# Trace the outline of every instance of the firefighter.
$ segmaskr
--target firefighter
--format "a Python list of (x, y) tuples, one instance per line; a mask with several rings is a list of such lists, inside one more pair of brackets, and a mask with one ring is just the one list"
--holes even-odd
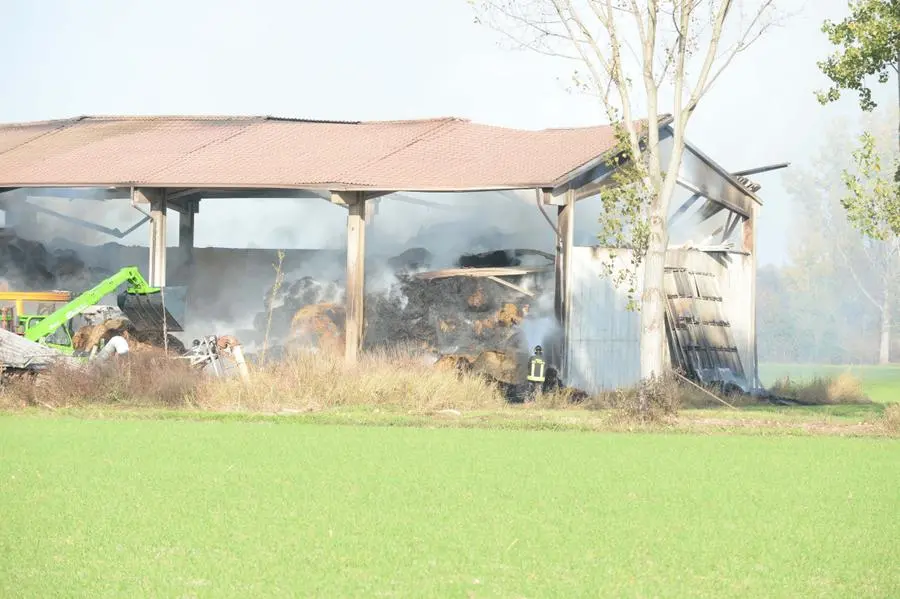
[(545, 375), (546, 365), (542, 356), (542, 347), (538, 344), (534, 349), (534, 353), (529, 360), (527, 380), (528, 382), (528, 395), (525, 402), (533, 402), (537, 394), (542, 388), (545, 381)]

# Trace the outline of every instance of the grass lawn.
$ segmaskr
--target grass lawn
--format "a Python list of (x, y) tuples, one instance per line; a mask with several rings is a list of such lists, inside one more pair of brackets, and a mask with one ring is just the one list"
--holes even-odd
[(879, 366), (875, 365), (856, 365), (852, 366), (834, 365), (800, 364), (782, 364), (760, 363), (760, 377), (763, 385), (769, 386), (777, 380), (786, 376), (799, 380), (806, 380), (816, 377), (834, 377), (849, 371), (862, 381), (864, 392), (874, 401), (885, 403), (900, 402), (900, 365)]
[(4, 597), (260, 597), (267, 596), (542, 597), (604, 596), (609, 597), (900, 597), (898, 440), (794, 436), (720, 436), (334, 426), (282, 421), (90, 420), (56, 416), (0, 415), (0, 595)]

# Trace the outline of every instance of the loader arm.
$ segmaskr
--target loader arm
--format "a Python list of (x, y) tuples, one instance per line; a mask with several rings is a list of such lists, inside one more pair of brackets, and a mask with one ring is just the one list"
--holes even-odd
[(126, 293), (134, 295), (149, 295), (158, 293), (161, 289), (151, 287), (141, 274), (137, 267), (131, 266), (123, 268), (91, 289), (81, 294), (54, 312), (37, 321), (24, 332), (24, 337), (30, 341), (39, 342), (54, 333), (71, 319), (80, 314), (86, 309), (97, 304), (106, 296), (114, 292), (124, 283), (129, 283)]

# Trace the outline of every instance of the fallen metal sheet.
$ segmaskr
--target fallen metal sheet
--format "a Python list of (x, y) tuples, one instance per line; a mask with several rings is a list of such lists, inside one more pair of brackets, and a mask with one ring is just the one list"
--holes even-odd
[(736, 384), (742, 388), (746, 387), (744, 370), (733, 337), (730, 324), (724, 315), (724, 304), (717, 278), (711, 274), (683, 268), (667, 268), (664, 286), (668, 305), (666, 316), (675, 343), (674, 356), (685, 370), (694, 374), (702, 383), (719, 382)]
[(35, 342), (30, 341), (19, 335), (4, 329), (0, 329), (0, 366), (23, 369), (38, 369), (48, 367), (59, 359), (63, 357), (63, 354), (53, 349)]

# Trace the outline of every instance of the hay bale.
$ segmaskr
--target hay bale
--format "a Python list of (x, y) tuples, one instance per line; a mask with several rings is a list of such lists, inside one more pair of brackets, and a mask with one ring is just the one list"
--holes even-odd
[(484, 307), (486, 301), (484, 293), (481, 287), (478, 287), (467, 299), (467, 303), (469, 307), (476, 310)]
[(89, 351), (94, 347), (101, 346), (114, 336), (118, 335), (128, 339), (128, 333), (135, 329), (128, 319), (120, 318), (110, 319), (95, 325), (87, 325), (79, 329), (73, 336), (73, 346), (76, 350), (83, 351)]
[(345, 319), (345, 311), (343, 307), (337, 304), (329, 303), (322, 303), (304, 306), (296, 312), (291, 322), (290, 333), (287, 345), (294, 347), (316, 347), (321, 350), (339, 353), (343, 351), (345, 344), (343, 326)]
[(512, 303), (505, 303), (497, 313), (496, 318), (496, 322), (502, 326), (509, 327), (520, 324), (524, 317), (524, 310), (520, 310), (518, 306)]
[[(73, 334), (73, 346), (76, 350), (88, 352), (95, 347), (102, 347), (114, 336), (121, 336), (128, 342), (130, 351), (140, 351), (156, 350), (165, 347), (162, 331), (137, 331), (129, 320), (125, 318), (113, 318), (94, 325), (85, 325)], [(168, 346), (170, 351), (180, 353), (185, 351), (184, 345), (174, 335), (168, 334)]]
[(510, 384), (514, 384), (518, 382), (519, 374), (519, 365), (516, 356), (504, 352), (492, 350), (488, 350), (480, 353), (474, 361), (472, 365), (474, 371), (484, 374), (498, 381)]
[(469, 372), (472, 370), (474, 358), (470, 356), (459, 354), (447, 354), (442, 356), (435, 362), (434, 367), (441, 370), (456, 370), (460, 372)]

